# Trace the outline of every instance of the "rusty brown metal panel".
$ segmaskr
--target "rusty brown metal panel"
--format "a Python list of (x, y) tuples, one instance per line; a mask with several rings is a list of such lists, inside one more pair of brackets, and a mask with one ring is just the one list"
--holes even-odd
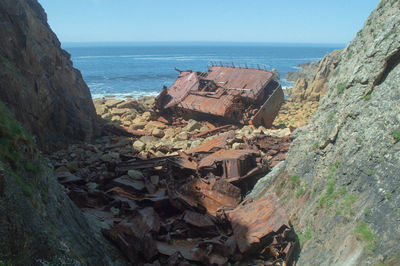
[(219, 116), (225, 116), (230, 106), (232, 105), (233, 97), (232, 95), (225, 95), (218, 99), (218, 98), (207, 97), (189, 94), (179, 105), (179, 107), (208, 114), (211, 114)]
[(273, 122), (279, 111), (283, 102), (284, 102), (284, 94), (282, 89), (280, 85), (279, 86), (273, 93), (265, 102), (258, 111), (250, 120), (252, 124), (257, 125), (263, 125), (267, 128), (271, 127)]
[(234, 236), (236, 239), (239, 250), (243, 253), (247, 252), (252, 246), (260, 244), (263, 238), (268, 237), (271, 233), (275, 233), (284, 228), (290, 228), (289, 221), (285, 211), (282, 207), (276, 194), (275, 193), (269, 194), (255, 202), (244, 202), (235, 209), (231, 211), (227, 211), (226, 213), (232, 225)]
[[(210, 68), (208, 75), (205, 77), (214, 81), (215, 83), (220, 84), (225, 88), (236, 89), (244, 89), (242, 94), (239, 94), (243, 97), (246, 97), (255, 99), (260, 92), (263, 87), (272, 79), (273, 73), (265, 70), (257, 69), (251, 69), (230, 67), (220, 66), (214, 66)], [(230, 90), (230, 94), (238, 94), (241, 90)]]
[(168, 90), (167, 100), (164, 104), (163, 102), (163, 107), (166, 108), (170, 107), (182, 101), (187, 95), (190, 90), (197, 90), (198, 84), (199, 84), (199, 80), (196, 72), (188, 71), (182, 71), (175, 82), (174, 83)]
[(239, 203), (241, 199), (240, 189), (235, 186), (220, 179), (211, 179), (206, 182), (202, 180), (197, 179), (192, 182), (189, 187), (187, 193), (192, 197), (194, 196), (196, 201), (205, 207), (208, 213), (214, 216), (217, 214), (217, 210), (222, 207), (235, 208)]

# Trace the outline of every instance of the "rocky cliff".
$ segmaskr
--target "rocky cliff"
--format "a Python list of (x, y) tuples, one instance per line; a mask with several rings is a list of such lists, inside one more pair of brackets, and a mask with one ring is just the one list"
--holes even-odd
[(317, 62), (312, 62), (300, 65), (301, 69), (294, 73), (288, 73), (286, 78), (291, 81), (295, 81), (295, 83), (289, 92), (289, 97), (281, 109), (276, 121), (277, 124), (282, 123), (288, 126), (300, 127), (306, 125), (310, 120), (314, 112), (317, 110), (319, 101), (325, 94), (328, 87), (329, 79), (332, 77), (339, 62), (342, 50), (335, 50)]
[(36, 139), (42, 150), (51, 150), (58, 146), (77, 140), (85, 141), (90, 139), (95, 132), (96, 116), (90, 93), (79, 71), (73, 68), (69, 54), (60, 48), (60, 43), (48, 25), (46, 14), (36, 0), (1, 0), (0, 6), (0, 98), (11, 110), (23, 125)]
[(276, 191), (290, 214), (302, 245), (298, 265), (400, 265), (400, 232), (399, 228), (400, 214), (400, 114), (400, 1), (386, 0), (379, 3), (355, 38), (346, 48), (342, 54), (336, 73), (329, 82), (328, 92), (321, 101), (317, 111), (308, 125), (295, 131), (294, 139), (285, 162), (278, 165), (276, 169), (258, 183), (249, 197), (258, 197), (268, 191)]
[(72, 203), (55, 177), (48, 160), (41, 156), (32, 139), (19, 124), (4, 104), (0, 100), (0, 265), (120, 265), (119, 252), (108, 243), (102, 236), (99, 229), (93, 225), (93, 221), (88, 222), (80, 210)]
[(332, 77), (339, 62), (342, 50), (336, 50), (325, 56), (323, 59), (316, 62), (312, 62), (308, 64), (303, 64), (302, 69), (289, 76), (292, 76), (292, 78), (296, 78), (293, 86), (290, 91), (291, 100), (295, 102), (319, 101), (326, 92), (328, 85), (329, 79)]
[[(46, 15), (36, 0), (1, 0), (0, 5), (0, 162), (0, 265), (118, 265), (119, 252), (108, 244), (99, 231), (66, 196), (65, 190), (59, 185), (48, 160), (40, 154), (37, 143), (42, 150), (48, 151), (71, 142), (90, 140), (95, 131), (97, 118), (89, 90), (82, 79), (80, 72), (73, 68), (68, 54), (60, 48), (60, 43), (47, 24)], [(34, 139), (22, 128), (20, 121), (24, 128), (34, 135)]]

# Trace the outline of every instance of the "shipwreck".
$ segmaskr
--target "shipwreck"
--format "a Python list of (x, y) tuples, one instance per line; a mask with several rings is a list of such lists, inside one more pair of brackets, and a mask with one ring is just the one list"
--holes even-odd
[(183, 71), (176, 69), (180, 73), (177, 79), (170, 88), (164, 87), (162, 91), (156, 99), (154, 109), (156, 116), (169, 121), (179, 117), (186, 118), (194, 118), (197, 120), (204, 120), (223, 123), (244, 124), (248, 124), (258, 126), (271, 127), (274, 120), (284, 100), (284, 94), (280, 84), (274, 77), (273, 72), (258, 68), (236, 67), (232, 66), (212, 65), (207, 72), (198, 72), (190, 70)]

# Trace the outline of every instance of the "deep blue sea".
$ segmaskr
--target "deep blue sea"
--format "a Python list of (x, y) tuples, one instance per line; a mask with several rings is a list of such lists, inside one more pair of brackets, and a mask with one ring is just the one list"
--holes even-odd
[(287, 72), (296, 71), (298, 65), (305, 62), (316, 61), (335, 49), (344, 48), (340, 45), (270, 44), (236, 44), (232, 43), (222, 44), (195, 43), (175, 44), (171, 43), (161, 44), (156, 43), (108, 44), (102, 44), (64, 44), (63, 48), (70, 53), (75, 67), (81, 70), (84, 79), (90, 88), (93, 98), (97, 98), (110, 95), (120, 98), (127, 96), (139, 97), (144, 95), (155, 96), (161, 91), (163, 85), (170, 86), (175, 80), (179, 73), (173, 69), (176, 68), (183, 70), (191, 69), (197, 71), (206, 71), (210, 63), (215, 62), (225, 64), (256, 66), (264, 67), (269, 70), (275, 68), (280, 72), (282, 86), (292, 85), (284, 79)]

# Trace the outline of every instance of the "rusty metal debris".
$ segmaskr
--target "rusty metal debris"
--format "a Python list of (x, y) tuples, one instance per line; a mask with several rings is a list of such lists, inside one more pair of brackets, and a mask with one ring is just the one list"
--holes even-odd
[(211, 173), (215, 176), (219, 176), (223, 178), (226, 182), (231, 182), (251, 176), (265, 169), (264, 167), (265, 165), (261, 160), (261, 158), (258, 152), (254, 150), (220, 150), (205, 157), (200, 161), (199, 166), (199, 170), (205, 175)]
[[(244, 261), (249, 260), (257, 254), (257, 258), (269, 263), (288, 262), (295, 239), (289, 234), (292, 230), (277, 197), (273, 194), (254, 202), (245, 202), (240, 204), (243, 194), (235, 181), (255, 175), (254, 169), (261, 170), (263, 163), (258, 150), (227, 150), (219, 148), (213, 152), (204, 152), (188, 154), (180, 152), (177, 156), (153, 159), (132, 159), (118, 163), (113, 167), (115, 176), (108, 179), (90, 180), (97, 182), (99, 187), (94, 191), (88, 191), (83, 179), (64, 173), (59, 174), (60, 180), (69, 190), (69, 196), (85, 211), (111, 227), (102, 230), (103, 234), (118, 246), (128, 259), (134, 264), (147, 262), (152, 263), (167, 264), (195, 262), (210, 265), (223, 265), (229, 262)], [(139, 168), (143, 177), (133, 175)], [(256, 145), (256, 140), (250, 140), (248, 145)]]
[[(256, 249), (261, 250), (263, 242), (270, 242), (274, 238), (276, 233), (285, 231), (285, 229), (290, 229), (289, 221), (286, 214), (280, 205), (278, 197), (274, 194), (268, 194), (263, 198), (254, 202), (244, 202), (234, 210), (226, 212), (228, 219), (232, 223), (233, 234), (236, 240), (240, 252), (244, 253), (248, 252), (252, 249)], [(281, 246), (282, 250), (286, 247), (285, 246)]]
[(266, 127), (270, 127), (278, 112), (284, 100), (284, 95), (280, 84), (275, 80), (272, 72), (261, 69), (221, 66), (213, 66), (209, 68), (208, 73), (199, 72), (195, 72), (191, 70), (183, 71), (178, 70), (180, 73), (174, 84), (169, 88), (164, 87), (162, 91), (156, 99), (154, 111), (165, 120), (166, 118), (181, 117), (193, 117), (204, 120), (235, 124), (239, 123), (243, 124), (262, 125)]
[[(153, 158), (144, 158), (128, 153), (118, 153), (118, 160), (108, 161), (102, 157), (89, 166), (87, 172), (70, 172), (65, 167), (56, 172), (58, 180), (67, 188), (69, 197), (85, 212), (100, 220), (104, 226), (102, 233), (116, 245), (133, 265), (149, 263), (156, 265), (188, 265), (192, 264), (219, 265), (233, 264), (237, 262), (260, 263), (267, 265), (289, 265), (295, 241), (288, 219), (275, 194), (268, 195), (256, 201), (242, 202), (243, 197), (256, 181), (274, 165), (283, 159), (290, 145), (290, 137), (277, 138), (262, 134), (248, 139), (235, 137), (235, 132), (230, 125), (219, 127), (207, 122), (208, 130), (197, 132), (192, 138), (215, 135), (197, 146), (185, 152), (177, 152), (173, 155)], [(117, 138), (100, 148), (108, 154), (126, 145), (126, 138)], [(126, 130), (112, 128), (107, 131), (121, 135), (126, 134)], [(171, 148), (159, 146), (156, 149), (171, 153)], [(87, 146), (84, 150), (96, 150), (94, 146)], [(129, 137), (141, 137), (141, 134), (130, 134)], [(184, 124), (183, 120), (174, 122)]]

